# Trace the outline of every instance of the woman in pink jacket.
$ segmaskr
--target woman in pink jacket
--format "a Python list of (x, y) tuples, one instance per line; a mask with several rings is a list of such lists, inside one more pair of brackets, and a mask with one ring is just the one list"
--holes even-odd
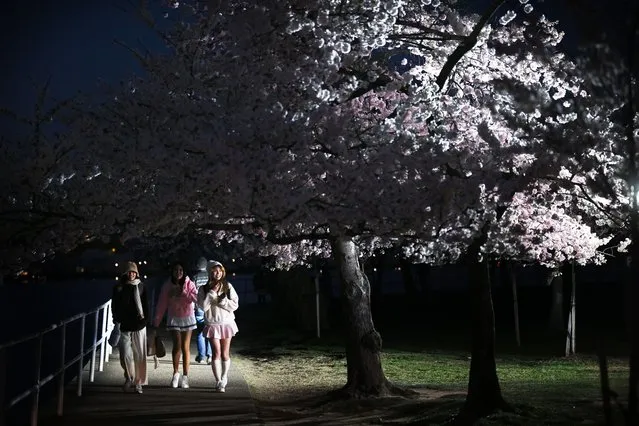
[[(162, 286), (155, 315), (154, 326), (158, 327), (166, 311), (167, 314), (167, 329), (172, 332), (173, 340), (172, 358), (173, 366), (173, 375), (170, 387), (177, 388), (179, 383), (183, 389), (189, 388), (188, 375), (190, 364), (190, 344), (192, 330), (196, 329), (196, 324), (194, 308), (194, 304), (197, 300), (197, 290), (193, 281), (185, 275), (183, 265), (174, 262), (170, 279)], [(180, 355), (182, 355), (183, 367), (183, 374), (180, 381), (179, 367), (180, 363)]]

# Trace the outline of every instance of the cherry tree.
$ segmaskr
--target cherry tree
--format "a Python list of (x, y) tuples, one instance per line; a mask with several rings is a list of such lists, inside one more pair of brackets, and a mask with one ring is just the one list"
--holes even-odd
[[(447, 164), (449, 173), (469, 180), (469, 190), (480, 189), (481, 193), (474, 204), (462, 203), (448, 223), (444, 222), (436, 230), (437, 239), (426, 244), (419, 242), (407, 247), (407, 254), (418, 260), (429, 262), (465, 260), (471, 269), (471, 292), (475, 303), (473, 317), (473, 346), (468, 398), (461, 417), (470, 421), (495, 409), (505, 407), (496, 373), (494, 354), (494, 322), (491, 297), (485, 262), (488, 257), (500, 257), (554, 264), (570, 258), (582, 262), (603, 260), (596, 250), (605, 240), (596, 236), (583, 220), (575, 216), (568, 194), (554, 194), (555, 185), (550, 185), (562, 172), (563, 158), (550, 150), (548, 144), (555, 131), (574, 119), (575, 101), (582, 95), (578, 78), (566, 78), (564, 72), (575, 67), (562, 55), (548, 51), (558, 44), (562, 36), (553, 25), (542, 19), (533, 26), (537, 32), (536, 39), (530, 38), (531, 26), (496, 28), (487, 47), (503, 54), (491, 56), (489, 72), (478, 67), (473, 73), (473, 65), (483, 63), (472, 55), (476, 51), (481, 59), (481, 45), (476, 46), (457, 66), (458, 70), (468, 61), (473, 61), (460, 73), (458, 91), (465, 95), (452, 102), (448, 120), (452, 129), (441, 142), (449, 145), (470, 143), (460, 161)], [(471, 95), (490, 94), (497, 102), (478, 102)], [(575, 250), (571, 243), (582, 245), (581, 250)], [(521, 44), (527, 45), (527, 50), (517, 50)], [(525, 54), (529, 61), (519, 61)], [(462, 121), (460, 115), (471, 118)]]
[[(584, 81), (584, 87), (589, 95), (580, 100), (573, 125), (564, 127), (561, 135), (566, 142), (564, 146), (556, 149), (569, 153), (565, 168), (558, 182), (564, 188), (575, 188), (575, 202), (583, 217), (588, 219), (599, 234), (615, 238), (617, 252), (629, 252), (631, 261), (628, 276), (630, 287), (628, 302), (628, 324), (635, 324), (637, 320), (633, 313), (638, 302), (635, 279), (639, 272), (636, 260), (639, 256), (639, 217), (637, 183), (639, 176), (637, 145), (639, 141), (639, 110), (637, 53), (639, 21), (635, 18), (626, 29), (628, 38), (624, 43), (595, 44), (584, 52), (575, 71)], [(639, 378), (639, 339), (635, 327), (631, 326), (630, 375), (628, 406), (628, 424), (635, 424), (638, 418)]]
[[(347, 348), (348, 380), (344, 390), (349, 396), (383, 395), (397, 390), (385, 379), (380, 362), (381, 338), (370, 315), (370, 287), (360, 265), (360, 257), (380, 246), (394, 244), (399, 240), (417, 241), (419, 254), (433, 262), (467, 261), (472, 268), (481, 268), (483, 248), (492, 230), (502, 219), (517, 193), (528, 187), (535, 176), (556, 171), (556, 162), (543, 149), (545, 128), (536, 109), (514, 114), (518, 91), (509, 91), (505, 82), (512, 82), (547, 105), (579, 90), (557, 70), (564, 62), (543, 47), (557, 43), (561, 36), (548, 21), (517, 25), (504, 20), (504, 26), (490, 26), (478, 18), (460, 16), (448, 4), (421, 2), (419, 15), (405, 2), (291, 2), (269, 1), (254, 5), (223, 2), (201, 20), (187, 20), (166, 37), (175, 52), (173, 56), (142, 58), (147, 74), (114, 91), (112, 102), (89, 106), (72, 124), (68, 139), (83, 144), (94, 157), (95, 177), (91, 183), (115, 203), (104, 204), (98, 220), (127, 238), (172, 235), (193, 229), (240, 241), (244, 235), (257, 235), (269, 244), (260, 250), (280, 256), (281, 264), (302, 263), (314, 255), (333, 256), (340, 270), (349, 328)], [(474, 339), (468, 402), (469, 419), (503, 406), (494, 362), (494, 321), (489, 286), (476, 282), (479, 325)], [(389, 51), (410, 52), (426, 59), (401, 76), (372, 52), (383, 47)], [(521, 132), (522, 121), (539, 132), (533, 136)], [(465, 54), (459, 55), (459, 42), (469, 41)]]
[(7, 130), (2, 136), (0, 147), (1, 194), (0, 211), (0, 273), (17, 272), (32, 262), (41, 260), (55, 252), (73, 248), (88, 239), (89, 235), (83, 231), (83, 223), (92, 216), (91, 206), (84, 203), (78, 193), (79, 185), (84, 187), (83, 178), (90, 177), (92, 166), (86, 167), (82, 159), (83, 152), (77, 145), (61, 136), (60, 120), (64, 120), (70, 113), (71, 100), (55, 101), (48, 96), (48, 81), (38, 92), (32, 116), (21, 116), (6, 108), (0, 111)]
[[(637, 64), (639, 16), (636, 3), (622, 2), (602, 5), (592, 1), (585, 10), (580, 3), (577, 23), (581, 30), (579, 35), (587, 39), (581, 43), (584, 47), (576, 59), (577, 67), (566, 69), (569, 75), (582, 81), (583, 96), (576, 98), (571, 120), (555, 127), (549, 135), (549, 148), (564, 159), (559, 176), (548, 176), (554, 188), (553, 193), (566, 198), (574, 217), (579, 217), (601, 238), (609, 243), (609, 253), (614, 254), (630, 251), (631, 260), (639, 257), (636, 241), (639, 237), (639, 212), (637, 208), (637, 151), (639, 119), (639, 106), (637, 86), (639, 75)], [(634, 424), (638, 422), (639, 355), (637, 331), (631, 326), (631, 367), (627, 424)], [(629, 291), (626, 301), (628, 310), (627, 324), (637, 323), (633, 308), (638, 302), (635, 282), (637, 262), (633, 261), (628, 271)], [(604, 392), (604, 400), (611, 400)]]

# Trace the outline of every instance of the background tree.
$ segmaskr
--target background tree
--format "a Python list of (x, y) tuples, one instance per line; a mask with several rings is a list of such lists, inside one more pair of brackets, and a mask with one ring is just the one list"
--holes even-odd
[(579, 204), (586, 217), (590, 218), (599, 233), (613, 236), (615, 240), (622, 243), (617, 247), (620, 251), (629, 251), (631, 261), (628, 273), (628, 295), (627, 299), (631, 366), (629, 389), (628, 418), (629, 424), (638, 422), (639, 366), (639, 339), (635, 325), (638, 320), (633, 307), (639, 303), (639, 299), (635, 277), (639, 272), (636, 260), (639, 256), (639, 212), (637, 205), (638, 160), (637, 145), (639, 141), (639, 97), (637, 87), (638, 78), (639, 14), (636, 3), (627, 3), (618, 10), (626, 17), (620, 20), (613, 31), (601, 32), (607, 36), (582, 53), (578, 70), (585, 83), (584, 87), (590, 96), (579, 101), (575, 126), (567, 126), (560, 135), (567, 143), (556, 150), (572, 150), (571, 162), (566, 162), (566, 171), (561, 185), (568, 186), (573, 185), (579, 188)]
[(78, 186), (73, 184), (92, 177), (92, 167), (85, 164), (81, 147), (61, 136), (65, 120), (70, 117), (72, 100), (55, 101), (48, 96), (48, 81), (38, 92), (34, 105), (33, 115), (29, 117), (20, 116), (7, 109), (0, 110), (1, 118), (6, 132), (1, 136), (0, 149), (0, 187), (1, 191), (0, 214), (0, 274), (16, 272), (28, 266), (31, 262), (44, 259), (56, 252), (71, 249), (89, 239), (90, 235), (84, 232), (84, 223), (93, 215), (96, 199), (82, 199)]

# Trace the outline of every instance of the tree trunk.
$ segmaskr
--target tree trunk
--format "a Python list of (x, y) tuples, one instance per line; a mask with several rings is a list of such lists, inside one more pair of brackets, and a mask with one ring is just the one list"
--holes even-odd
[(469, 295), (472, 302), (471, 323), (472, 343), (471, 360), (467, 398), (461, 411), (455, 420), (455, 425), (471, 425), (480, 418), (491, 414), (500, 409), (510, 409), (503, 398), (496, 370), (495, 351), (495, 320), (491, 290), (487, 264), (477, 260), (477, 250), (473, 256), (469, 256)]
[(611, 398), (611, 391), (609, 383), (609, 376), (607, 360), (604, 348), (604, 344), (602, 338), (600, 337), (598, 345), (598, 349), (597, 353), (600, 373), (600, 384), (602, 396), (602, 406), (604, 414), (605, 426), (613, 426)]
[(515, 264), (509, 262), (510, 282), (511, 280), (513, 303), (513, 308), (514, 322), (516, 342), (518, 348), (521, 347), (521, 341), (519, 319), (519, 311), (517, 289), (517, 285), (515, 269)]
[(347, 371), (347, 383), (338, 393), (337, 397), (359, 398), (389, 395), (399, 390), (388, 382), (382, 368), (380, 353), (382, 346), (381, 336), (374, 327), (371, 311), (370, 298), (370, 284), (359, 263), (358, 250), (351, 238), (345, 237), (339, 237), (332, 240), (332, 251), (340, 272), (345, 319), (344, 323), (347, 328), (346, 343)]
[(551, 308), (548, 320), (548, 330), (555, 332), (559, 332), (565, 330), (564, 313), (563, 286), (563, 275), (558, 271), (554, 270), (550, 272), (549, 283), (548, 283), (551, 287)]
[(417, 285), (415, 278), (413, 274), (413, 264), (404, 258), (400, 258), (399, 262), (403, 282), (407, 298), (411, 301), (416, 301), (416, 297), (419, 293)]
[(430, 277), (431, 269), (431, 265), (427, 264), (416, 264), (415, 266), (417, 271), (417, 275), (419, 280), (419, 285), (421, 289), (422, 299), (427, 300), (429, 296), (431, 289), (431, 281)]
[(627, 316), (630, 321), (628, 329), (630, 333), (630, 356), (629, 363), (630, 367), (629, 378), (628, 409), (628, 425), (639, 425), (639, 213), (635, 212), (632, 218), (633, 222), (632, 229), (632, 244), (630, 250), (630, 279), (628, 283), (629, 287), (629, 299)]
[(566, 337), (565, 354), (566, 357), (576, 354), (576, 282), (575, 277), (574, 262), (571, 269), (571, 289), (570, 304)]

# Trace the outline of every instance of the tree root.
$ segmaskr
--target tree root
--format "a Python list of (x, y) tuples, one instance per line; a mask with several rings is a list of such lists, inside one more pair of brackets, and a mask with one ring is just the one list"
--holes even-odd
[(515, 409), (502, 398), (495, 404), (495, 407), (483, 407), (466, 403), (457, 415), (445, 423), (446, 426), (472, 426), (479, 420), (492, 414), (499, 412), (515, 412)]
[(379, 387), (366, 389), (366, 388), (352, 384), (347, 383), (344, 387), (330, 391), (327, 395), (328, 400), (333, 401), (339, 401), (349, 399), (362, 399), (375, 398), (392, 397), (415, 398), (418, 394), (418, 393), (410, 389), (399, 386), (386, 381), (384, 384)]

